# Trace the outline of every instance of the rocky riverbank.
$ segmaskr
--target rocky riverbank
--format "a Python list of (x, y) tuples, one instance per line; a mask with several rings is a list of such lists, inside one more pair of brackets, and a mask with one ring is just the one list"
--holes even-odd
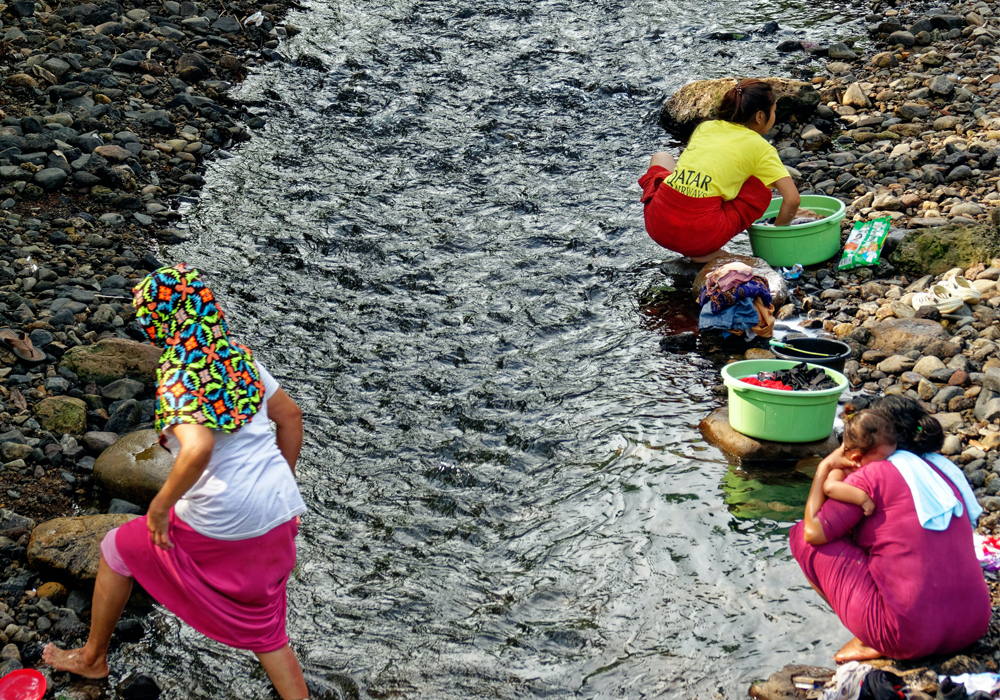
[[(861, 56), (852, 40), (821, 47), (785, 39), (778, 50), (828, 58), (825, 69), (805, 81), (781, 81), (779, 108), (787, 120), (772, 133), (773, 142), (803, 193), (836, 196), (847, 204), (844, 237), (852, 222), (887, 215), (895, 226), (894, 248), (881, 265), (840, 274), (831, 263), (801, 276), (777, 316), (848, 343), (853, 351), (845, 370), (859, 406), (880, 395), (903, 394), (919, 401), (940, 420), (947, 434), (943, 452), (961, 466), (986, 511), (978, 526), (983, 534), (1000, 534), (1000, 278), (1000, 52), (1000, 9), (993, 3), (978, 1), (934, 5), (876, 0), (866, 20), (876, 49)], [(994, 600), (994, 617), (989, 633), (966, 654), (914, 664), (896, 664), (917, 692), (935, 694), (937, 673), (997, 671), (1000, 660), (1000, 588), (995, 573), (986, 574)], [(913, 298), (951, 273), (965, 277), (982, 297), (946, 315), (931, 307), (914, 308)], [(663, 107), (663, 125), (675, 126), (703, 114), (711, 100), (698, 98), (727, 89), (731, 83), (689, 85)], [(832, 670), (790, 667), (751, 687), (750, 696), (771, 700), (807, 697), (791, 683), (792, 673), (829, 674)], [(757, 358), (767, 351), (753, 349), (750, 354)], [(675, 263), (664, 270), (677, 276)]]
[[(143, 511), (150, 487), (170, 463), (145, 436), (152, 417), (157, 349), (144, 343), (131, 306), (131, 289), (147, 272), (158, 267), (159, 246), (187, 240), (178, 205), (201, 188), (206, 160), (224, 157), (263, 123), (227, 92), (261, 61), (282, 61), (280, 40), (299, 31), (281, 20), (293, 1), (259, 5), (239, 0), (212, 3), (170, 0), (154, 5), (128, 1), (51, 3), (16, 0), (0, 5), (0, 327), (25, 336), (38, 355), (13, 335), (0, 344), (0, 674), (39, 663), (41, 647), (50, 640), (76, 645), (85, 635), (97, 544), (104, 531)], [(41, 665), (60, 698), (100, 697), (104, 683), (78, 683)], [(128, 677), (120, 689), (124, 697), (156, 697), (155, 681)], [(137, 619), (124, 619), (116, 641), (137, 641), (144, 631)], [(312, 70), (324, 70), (319, 60), (303, 55), (291, 63)]]

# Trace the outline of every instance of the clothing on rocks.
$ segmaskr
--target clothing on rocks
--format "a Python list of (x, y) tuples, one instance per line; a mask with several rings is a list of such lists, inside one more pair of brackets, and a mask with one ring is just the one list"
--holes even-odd
[(960, 684), (964, 686), (967, 693), (970, 694), (977, 692), (981, 692), (992, 694), (1000, 690), (1000, 674), (994, 673), (977, 673), (973, 674), (967, 673), (965, 674), (950, 676), (939, 676), (939, 683), (943, 683), (947, 678), (954, 684)]
[(897, 674), (881, 669), (875, 669), (866, 675), (862, 685), (859, 700), (906, 700), (906, 687), (902, 678)]
[(706, 282), (699, 293), (699, 304), (711, 303), (713, 313), (719, 313), (743, 299), (760, 299), (767, 305), (771, 305), (772, 301), (769, 284), (766, 279), (760, 276), (752, 276), (749, 280), (726, 287), (720, 286), (711, 286)]
[(979, 562), (985, 571), (996, 571), (1000, 570), (1000, 537), (994, 535), (988, 536), (984, 536), (974, 531), (973, 535), (975, 548)]
[(737, 234), (744, 230), (764, 213), (771, 201), (771, 191), (756, 177), (749, 177), (743, 184), (736, 197), (728, 201), (720, 197), (696, 197), (683, 194), (669, 186), (661, 186), (672, 173), (661, 166), (652, 166), (638, 181), (643, 191), (641, 199), (644, 205), (644, 219), (647, 232), (654, 241), (663, 247), (681, 254), (693, 257), (703, 256), (718, 251)]
[(860, 696), (865, 677), (874, 669), (870, 664), (863, 664), (856, 661), (852, 661), (838, 666), (836, 673), (822, 693), (821, 700), (858, 700)]
[(758, 325), (751, 329), (757, 336), (764, 338), (772, 338), (775, 323), (774, 308), (772, 304), (765, 304), (762, 298), (755, 298), (753, 302), (754, 307), (757, 311), (759, 320)]
[[(962, 471), (944, 456), (931, 453), (920, 457), (910, 452), (898, 450), (888, 458), (903, 477), (912, 494), (919, 521), (922, 527), (932, 530), (945, 530), (953, 516), (960, 517), (966, 512), (974, 528), (983, 511)], [(961, 498), (957, 498), (941, 473), (958, 489)]]
[(146, 277), (134, 290), (136, 320), (146, 332), (151, 342), (164, 350), (157, 371), (157, 389), (154, 427), (161, 433), (168, 426), (180, 423), (201, 424), (215, 431), (232, 432), (239, 430), (259, 409), (263, 400), (264, 388), (249, 349), (229, 339), (226, 320), (212, 293), (202, 281), (198, 270), (182, 263), (172, 267), (161, 268)]
[(735, 261), (726, 264), (705, 275), (704, 289), (710, 292), (717, 290), (729, 290), (753, 279), (753, 269), (744, 263)]
[(759, 315), (752, 301), (747, 299), (742, 299), (735, 304), (729, 306), (719, 313), (714, 313), (710, 303), (704, 304), (699, 317), (699, 330), (748, 331), (760, 323)]
[[(828, 543), (812, 546), (804, 539), (804, 521), (793, 526), (790, 535), (791, 552), (810, 582), (823, 594), (844, 625), (863, 643), (894, 659), (907, 659), (955, 652), (977, 641), (988, 629), (991, 611), (990, 594), (971, 542), (973, 529), (968, 518), (952, 518), (945, 531), (928, 530), (920, 525), (910, 488), (892, 461), (874, 462), (847, 476), (843, 482), (861, 489), (876, 503), (873, 515), (865, 517), (861, 507), (828, 499), (816, 514)], [(961, 497), (957, 487), (948, 482), (956, 498)]]
[(219, 540), (201, 535), (186, 523), (172, 510), (170, 514), (169, 536), (174, 545), (174, 549), (159, 548), (150, 538), (145, 515), (107, 533), (101, 547), (105, 561), (119, 574), (132, 577), (156, 600), (196, 630), (229, 646), (263, 653), (283, 648), (289, 641), (286, 631), (286, 583), (295, 563), (295, 539), (298, 529), (297, 521), (292, 519), (256, 538), (235, 541)]

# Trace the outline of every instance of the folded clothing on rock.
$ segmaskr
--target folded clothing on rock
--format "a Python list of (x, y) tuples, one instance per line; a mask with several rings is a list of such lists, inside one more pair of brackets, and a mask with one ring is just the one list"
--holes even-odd
[(717, 314), (734, 305), (739, 301), (745, 299), (760, 299), (767, 306), (773, 304), (769, 285), (766, 279), (758, 275), (754, 275), (748, 280), (726, 289), (704, 285), (699, 294), (699, 306), (710, 302), (712, 306), (712, 312)]
[(750, 299), (743, 299), (717, 313), (713, 311), (711, 303), (703, 304), (699, 319), (699, 330), (718, 330), (731, 332), (736, 331), (745, 332), (750, 331), (760, 323), (759, 313)]

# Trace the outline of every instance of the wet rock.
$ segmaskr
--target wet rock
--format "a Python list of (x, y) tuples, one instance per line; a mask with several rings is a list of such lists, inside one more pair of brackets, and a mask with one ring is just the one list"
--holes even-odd
[[(736, 79), (727, 78), (717, 80), (697, 81), (686, 85), (676, 92), (662, 107), (660, 115), (661, 125), (669, 131), (683, 135), (688, 134), (701, 120), (717, 118), (717, 108), (725, 93), (737, 84)], [(783, 121), (794, 115), (799, 121), (807, 119), (814, 113), (821, 100), (820, 95), (810, 83), (780, 78), (764, 78), (774, 88), (777, 99), (778, 121)]]
[(659, 344), (662, 351), (667, 352), (689, 352), (695, 350), (697, 346), (697, 335), (692, 332), (682, 332), (682, 333), (666, 336), (661, 339)]
[(127, 677), (117, 688), (119, 695), (125, 700), (157, 700), (160, 696), (162, 691), (157, 681), (153, 678), (144, 674), (138, 674)]
[(47, 397), (39, 402), (35, 409), (35, 417), (44, 429), (54, 433), (61, 434), (81, 435), (86, 429), (87, 423), (87, 405), (79, 399), (63, 396)]
[(29, 565), (36, 569), (66, 575), (79, 582), (92, 581), (96, 576), (100, 556), (99, 549), (100, 542), (108, 531), (133, 519), (134, 515), (93, 515), (73, 518), (60, 518), (41, 523), (32, 533), (27, 550)]
[(701, 421), (699, 428), (706, 441), (722, 450), (734, 464), (747, 464), (786, 463), (790, 460), (799, 460), (815, 456), (824, 457), (836, 449), (840, 444), (834, 433), (825, 440), (807, 443), (783, 443), (756, 439), (744, 435), (733, 429), (729, 422), (729, 407), (722, 407), (714, 411)]
[(871, 329), (872, 334), (871, 349), (893, 354), (900, 354), (912, 350), (921, 350), (928, 355), (932, 354), (926, 350), (928, 345), (936, 341), (944, 342), (950, 340), (950, 335), (939, 323), (923, 319), (901, 319), (889, 318), (875, 324)]
[(157, 433), (153, 430), (142, 430), (123, 436), (99, 456), (94, 466), (95, 477), (110, 495), (140, 505), (148, 505), (164, 483), (173, 465), (173, 456), (160, 446)]
[(961, 224), (912, 230), (891, 255), (890, 262), (899, 269), (916, 274), (940, 274), (954, 267), (965, 269), (977, 263), (987, 264), (1000, 253), (1000, 237), (995, 227), (988, 225), (965, 226)]
[(72, 348), (63, 355), (60, 367), (68, 369), (76, 374), (84, 381), (92, 381), (103, 386), (124, 377), (138, 380), (148, 386), (154, 386), (156, 381), (156, 371), (161, 351), (152, 345), (119, 338), (108, 338), (91, 345)]
[(56, 605), (61, 605), (67, 598), (68, 592), (65, 586), (58, 582), (47, 582), (36, 589), (36, 596), (39, 598), (44, 598), (49, 600)]

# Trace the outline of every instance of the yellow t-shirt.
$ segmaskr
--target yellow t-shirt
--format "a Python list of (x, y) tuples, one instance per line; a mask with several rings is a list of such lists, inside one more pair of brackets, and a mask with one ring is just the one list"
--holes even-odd
[(712, 120), (703, 123), (696, 128), (690, 139), (689, 144), (678, 160), (675, 172), (664, 181), (681, 194), (699, 198), (720, 196), (726, 201), (735, 199), (748, 177), (755, 176), (769, 187), (779, 180), (789, 176), (776, 151), (762, 136), (744, 126), (723, 120)]

